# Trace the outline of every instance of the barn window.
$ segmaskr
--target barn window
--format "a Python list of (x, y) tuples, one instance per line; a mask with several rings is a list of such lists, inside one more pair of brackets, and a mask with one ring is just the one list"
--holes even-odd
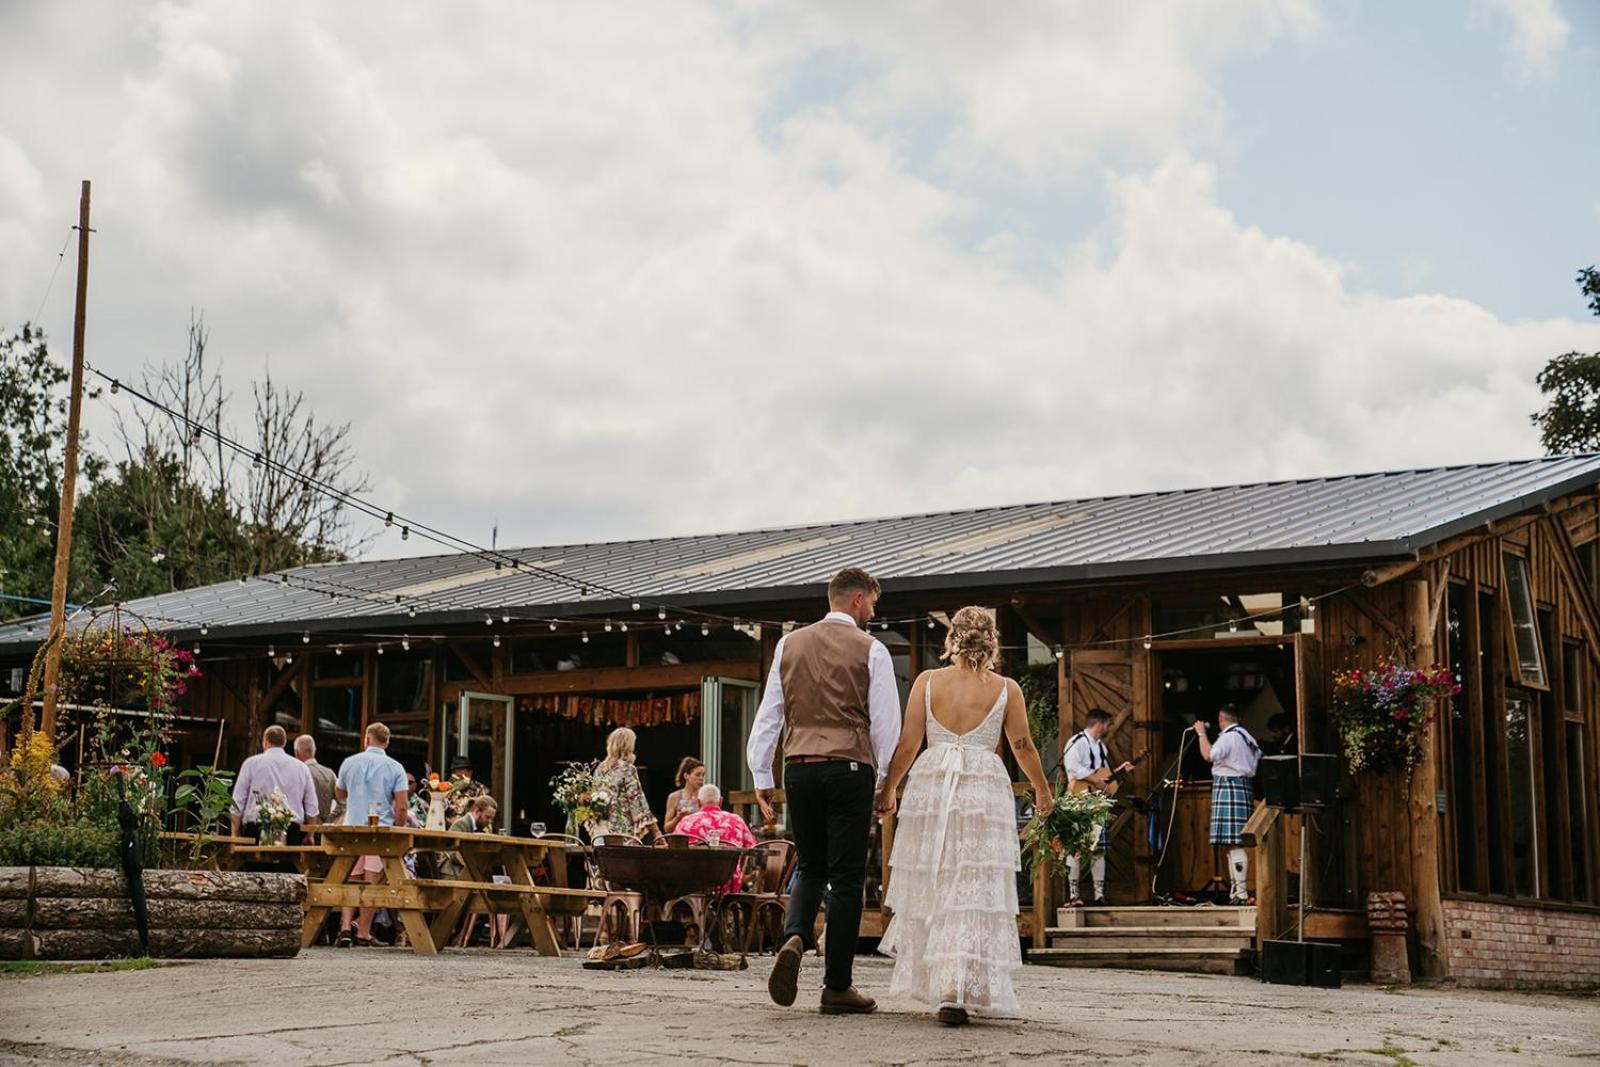
[(1540, 643), (1526, 559), (1505, 553), (1504, 562), (1508, 606), (1510, 610), (1518, 673), (1522, 684), (1545, 688), (1548, 682)]

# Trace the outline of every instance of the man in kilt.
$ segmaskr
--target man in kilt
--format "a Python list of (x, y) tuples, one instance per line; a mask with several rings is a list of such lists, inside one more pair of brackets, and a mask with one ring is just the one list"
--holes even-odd
[[(1068, 741), (1063, 754), (1063, 765), (1070, 787), (1076, 782), (1087, 782), (1090, 789), (1102, 789), (1110, 777), (1102, 772), (1111, 768), (1109, 753), (1103, 739), (1113, 717), (1103, 709), (1093, 708), (1087, 711), (1085, 729), (1073, 735)], [(1092, 852), (1091, 871), (1094, 892), (1093, 903), (1101, 907), (1106, 903), (1104, 888), (1106, 865), (1106, 852), (1109, 846), (1108, 824), (1102, 824), (1098, 840)], [(1069, 887), (1067, 907), (1082, 907), (1080, 884), (1083, 858), (1076, 853), (1068, 858), (1068, 879)], [(1132, 770), (1133, 763), (1125, 762), (1115, 769), (1116, 774)]]
[(1247, 853), (1241, 845), (1242, 831), (1254, 808), (1253, 779), (1262, 752), (1255, 740), (1239, 723), (1236, 706), (1227, 703), (1218, 712), (1219, 735), (1214, 743), (1209, 739), (1205, 721), (1197, 720), (1194, 724), (1201, 756), (1211, 763), (1212, 785), (1210, 843), (1228, 846), (1231, 904), (1249, 904), (1250, 899), (1247, 887)]

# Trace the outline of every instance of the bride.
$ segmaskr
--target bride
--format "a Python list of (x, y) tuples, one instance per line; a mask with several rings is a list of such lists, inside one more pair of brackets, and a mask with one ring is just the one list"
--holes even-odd
[[(953, 616), (942, 658), (952, 665), (920, 674), (910, 691), (902, 734), (874, 808), (880, 815), (895, 813), (897, 786), (911, 768), (899, 809), (886, 904), (893, 914), (879, 948), (896, 959), (890, 991), (927, 1001), (945, 1025), (965, 1025), (969, 1010), (988, 1015), (1013, 1015), (1018, 1009), (1011, 976), (1022, 965), (1017, 927), (1017, 881), (1020, 853), (1011, 779), (997, 751), (1003, 733), (1033, 787), (1035, 807), (1043, 814), (1051, 810), (1052, 796), (1028, 728), (1025, 702), (1017, 682), (992, 672), (999, 652), (996, 623), (985, 609), (967, 606)], [(927, 750), (917, 756), (926, 735)]]

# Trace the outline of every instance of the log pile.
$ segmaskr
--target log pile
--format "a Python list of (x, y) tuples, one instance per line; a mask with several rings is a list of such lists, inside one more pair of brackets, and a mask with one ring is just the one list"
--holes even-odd
[[(306, 886), (303, 875), (190, 870), (150, 870), (143, 873), (149, 916), (151, 955), (168, 958), (233, 957), (293, 957), (299, 950)], [(0, 959), (90, 959), (140, 955), (133, 910), (122, 873), (118, 870), (57, 867), (0, 867)]]

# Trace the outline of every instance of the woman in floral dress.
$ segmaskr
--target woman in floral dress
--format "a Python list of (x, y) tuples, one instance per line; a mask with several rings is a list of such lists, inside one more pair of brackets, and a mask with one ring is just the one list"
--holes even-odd
[(650, 843), (659, 833), (659, 826), (646, 800), (635, 767), (636, 734), (630, 728), (618, 727), (607, 737), (607, 757), (596, 767), (596, 776), (600, 784), (611, 793), (612, 801), (609, 815), (603, 819), (591, 819), (584, 825), (592, 841), (600, 835), (629, 835)]

